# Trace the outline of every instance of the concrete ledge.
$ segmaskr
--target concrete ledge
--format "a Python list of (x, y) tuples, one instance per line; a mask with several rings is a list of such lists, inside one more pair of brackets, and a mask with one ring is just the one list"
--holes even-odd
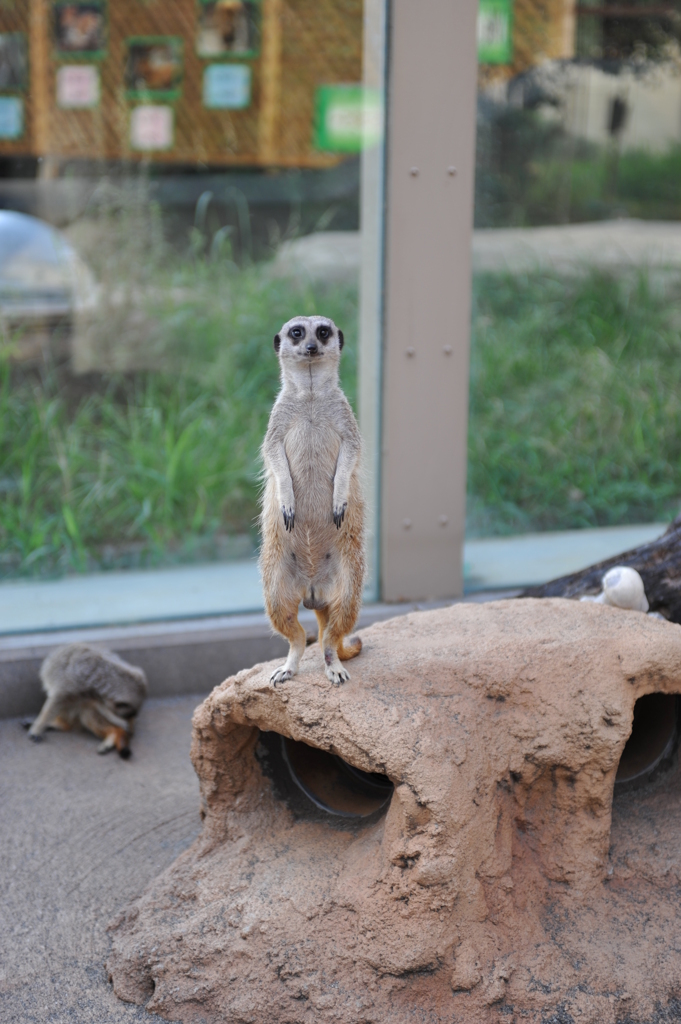
[[(15, 635), (0, 637), (0, 719), (37, 713), (43, 700), (38, 674), (43, 659), (57, 646), (78, 641), (99, 644), (117, 652), (147, 673), (150, 697), (162, 697), (186, 694), (205, 694), (227, 677), (246, 667), (285, 655), (287, 648), (285, 641), (273, 634), (267, 616), (257, 613), (131, 626), (97, 628)], [(361, 612), (358, 628), (415, 610), (448, 605), (454, 601), (391, 605), (383, 604), (368, 605)], [(316, 636), (317, 624), (313, 612), (300, 613), (300, 620), (310, 636)], [(465, 600), (485, 601), (512, 595), (518, 591), (478, 594)]]

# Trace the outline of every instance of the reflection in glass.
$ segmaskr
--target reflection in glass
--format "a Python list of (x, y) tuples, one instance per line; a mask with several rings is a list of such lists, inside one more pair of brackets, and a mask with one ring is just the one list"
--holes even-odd
[(105, 14), (102, 2), (77, 2), (75, 3), (57, 3), (54, 8), (54, 41), (56, 50), (63, 54), (92, 54), (105, 50)]
[(179, 87), (182, 75), (182, 44), (180, 39), (135, 39), (128, 42), (128, 54), (125, 72), (125, 80), (128, 91), (133, 94), (156, 93), (171, 93)]
[(634, 3), (567, 3), (514, 5), (511, 54), (505, 64), (480, 63), (479, 74), (474, 261), (474, 309), (469, 448), (468, 538), (669, 521), (681, 503), (680, 307), (681, 284), (681, 28), (673, 11)]
[(28, 79), (28, 68), (26, 38), (25, 33), (0, 33), (0, 91), (22, 90), (26, 87)]
[[(259, 448), (279, 382), (272, 338), (280, 324), (297, 312), (327, 314), (345, 331), (342, 385), (353, 402), (356, 396), (361, 130), (342, 146), (329, 136), (323, 149), (315, 144), (315, 103), (319, 88), (350, 87), (355, 115), (362, 82), (363, 10), (361, 0), (297, 1), (297, 19), (286, 18), (283, 6), (182, 0), (164, 6), (121, 0), (118, 4), (56, 3), (38, 39), (26, 5), (0, 5), (0, 41), (18, 33), (43, 46), (46, 78), (31, 78), (28, 122), (12, 120), (0, 135), (0, 205), (25, 222), (30, 245), (12, 247), (9, 222), (0, 218), (0, 272), (0, 576), (56, 577), (62, 574), (251, 558), (258, 543)], [(31, 231), (43, 240), (36, 253)], [(373, 83), (373, 111), (380, 83)], [(381, 145), (374, 125), (371, 144)]]
[(215, 57), (223, 55), (236, 54), (241, 56), (256, 53), (259, 42), (259, 18), (260, 4), (255, 0), (202, 0), (201, 5), (196, 49), (200, 57)]

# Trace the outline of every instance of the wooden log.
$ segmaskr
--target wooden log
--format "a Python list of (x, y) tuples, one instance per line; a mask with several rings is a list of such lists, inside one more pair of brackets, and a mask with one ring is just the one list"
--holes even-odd
[(655, 540), (588, 567), (578, 572), (550, 581), (546, 584), (525, 588), (519, 597), (558, 597), (575, 598), (600, 592), (603, 575), (614, 566), (629, 566), (637, 570), (642, 578), (651, 611), (658, 611), (671, 621), (681, 623), (681, 514), (670, 525), (664, 534)]

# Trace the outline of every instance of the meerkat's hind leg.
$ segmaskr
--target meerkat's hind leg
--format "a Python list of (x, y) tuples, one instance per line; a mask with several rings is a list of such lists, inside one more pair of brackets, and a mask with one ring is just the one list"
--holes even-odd
[(101, 755), (107, 753), (115, 747), (115, 735), (114, 737), (113, 729), (99, 744), (97, 747), (97, 753)]
[(330, 618), (329, 608), (326, 606), (320, 609), (314, 609), (319, 625), (319, 640), (325, 664), (325, 670), (327, 677), (333, 685), (340, 685), (351, 677), (340, 663), (338, 652), (333, 645), (333, 640), (326, 636)]
[[(66, 716), (59, 715), (45, 727), (45, 731), (70, 731), (72, 728), (72, 723)], [(32, 718), (25, 718), (20, 720), (21, 727), (26, 731), (30, 730), (36, 719)]]
[(350, 673), (344, 668), (332, 646), (328, 645), (324, 651), (325, 669), (325, 673), (332, 685), (339, 686), (351, 679)]
[(28, 736), (34, 742), (41, 742), (45, 731), (56, 722), (59, 717), (62, 705), (61, 699), (55, 696), (51, 696), (46, 699), (40, 712), (37, 717), (28, 728)]
[(129, 746), (129, 734), (126, 727), (113, 724), (108, 720), (109, 715), (104, 714), (105, 709), (103, 705), (94, 706), (85, 704), (80, 710), (79, 716), (82, 726), (102, 741), (97, 748), (98, 754), (105, 754), (115, 748), (123, 759), (127, 759), (131, 753)]
[(128, 742), (128, 737), (124, 730), (115, 727), (111, 727), (97, 748), (97, 754), (105, 754), (114, 749), (118, 751), (119, 756), (124, 759), (128, 759), (131, 755), (131, 751)]
[(268, 607), (268, 613), (274, 629), (289, 641), (289, 652), (286, 662), (271, 674), (270, 681), (275, 686), (293, 677), (298, 671), (300, 660), (306, 646), (306, 634), (298, 619), (298, 601), (295, 606), (291, 605), (287, 608)]
[(318, 640), (322, 649), (322, 654), (324, 650), (324, 633), (327, 627), (329, 619), (329, 611), (328, 606), (322, 606), (324, 607), (313, 609), (318, 622)]
[[(356, 636), (346, 640), (342, 638), (338, 645), (337, 650), (337, 654), (340, 661), (345, 661), (350, 660), (358, 655), (362, 649), (362, 642), (360, 636)], [(323, 654), (325, 653), (324, 642), (324, 634), (329, 621), (329, 608), (326, 606), (320, 609), (315, 609), (315, 614), (317, 618), (319, 626), (319, 631), (318, 638)]]
[(332, 685), (340, 685), (350, 679), (350, 674), (340, 662), (345, 661), (357, 656), (361, 652), (362, 644), (360, 637), (354, 637), (345, 644), (344, 639), (355, 623), (357, 616), (356, 602), (352, 601), (344, 608), (330, 608), (328, 622), (323, 634), (322, 643), (325, 665), (325, 672)]

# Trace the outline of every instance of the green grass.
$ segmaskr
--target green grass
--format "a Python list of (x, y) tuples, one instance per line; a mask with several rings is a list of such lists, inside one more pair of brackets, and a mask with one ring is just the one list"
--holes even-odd
[[(342, 359), (342, 383), (352, 402), (355, 397), (357, 310), (357, 288), (311, 286), (273, 278), (263, 266), (237, 270), (233, 264), (201, 258), (165, 259), (158, 261), (130, 322), (144, 321), (143, 339), (127, 349), (128, 369), (74, 378), (57, 365), (37, 373), (0, 360), (0, 570), (3, 575), (44, 575), (122, 566), (153, 565), (234, 555), (257, 543), (258, 452), (278, 385), (278, 369), (271, 336), (292, 313), (325, 312), (343, 327), (348, 341)], [(681, 489), (681, 279), (656, 283), (644, 275), (613, 278), (600, 274), (569, 278), (539, 273), (531, 276), (484, 275), (475, 279), (469, 446), (469, 531), (476, 535), (629, 523), (669, 518), (678, 508)], [(96, 338), (109, 355), (118, 351), (111, 325), (101, 324)], [(251, 537), (244, 547), (229, 539)]]
[(678, 510), (681, 488), (681, 281), (654, 284), (645, 274), (617, 279), (600, 273), (578, 278), (539, 275), (514, 277), (493, 275), (479, 277), (475, 289), (469, 442), (469, 527), (472, 533), (505, 533), (665, 520)]
[(619, 152), (615, 146), (599, 146), (568, 135), (556, 123), (548, 122), (537, 112), (501, 106), (478, 123), (476, 173), (475, 222), (478, 227), (527, 226), (590, 221), (625, 216), (646, 219), (681, 220), (681, 145), (673, 144), (664, 152), (653, 152), (644, 149)]
[[(259, 450), (278, 385), (278, 366), (271, 340), (278, 326), (296, 312), (328, 314), (344, 328), (348, 342), (343, 352), (342, 377), (346, 393), (354, 401), (357, 302), (355, 288), (315, 288), (271, 278), (256, 267), (241, 271), (199, 260), (155, 276), (156, 290), (143, 309), (150, 322), (149, 349), (161, 370), (92, 375), (84, 388), (55, 367), (40, 376), (11, 369), (6, 358), (0, 367), (0, 547), (3, 575), (50, 574), (124, 565), (140, 565), (214, 557), (231, 550), (226, 537), (248, 533), (255, 539), (259, 474)], [(171, 283), (176, 293), (173, 303), (159, 300)]]
[(530, 165), (522, 182), (522, 195), (518, 207), (518, 221), (529, 225), (566, 222), (583, 222), (622, 216), (656, 220), (679, 220), (681, 216), (681, 146), (673, 145), (667, 152), (659, 154), (641, 150), (626, 151), (620, 155), (603, 149), (596, 150), (588, 157), (582, 156), (553, 158)]

